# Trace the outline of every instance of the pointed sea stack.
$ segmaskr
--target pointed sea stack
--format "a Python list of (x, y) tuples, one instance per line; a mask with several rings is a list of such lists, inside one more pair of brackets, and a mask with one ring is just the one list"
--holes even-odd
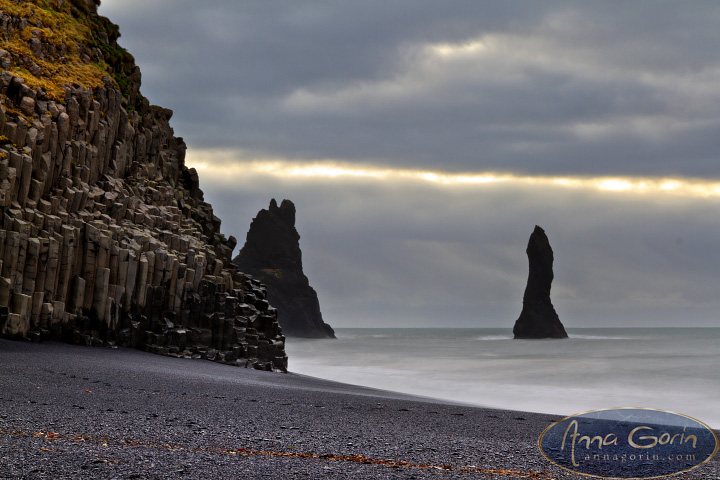
[(300, 236), (295, 227), (296, 208), (290, 200), (282, 200), (280, 207), (273, 198), (268, 210), (262, 209), (252, 221), (245, 245), (233, 261), (243, 272), (251, 275), (267, 286), (268, 301), (278, 310), (278, 320), (285, 335), (310, 338), (335, 338), (333, 329), (323, 321), (316, 291), (310, 286), (302, 268), (302, 256), (299, 244)]
[(534, 230), (530, 237), (526, 251), (529, 262), (529, 276), (523, 299), (523, 309), (514, 326), (513, 332), (515, 339), (567, 338), (568, 336), (551, 302), (550, 296), (551, 284), (554, 277), (553, 272), (553, 251), (544, 230), (536, 225)]

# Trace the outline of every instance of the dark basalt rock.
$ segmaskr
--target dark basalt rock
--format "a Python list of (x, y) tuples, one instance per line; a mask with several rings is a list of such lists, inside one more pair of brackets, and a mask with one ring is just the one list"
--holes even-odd
[[(221, 222), (203, 196), (196, 171), (185, 166), (186, 145), (170, 126), (172, 110), (152, 105), (140, 92), (141, 73), (130, 54), (117, 44), (118, 27), (96, 13), (99, 0), (61, 0), (49, 2), (25, 2), (33, 8), (4, 8), (12, 2), (2, 2), (0, 36), (5, 45), (0, 51), (0, 337), (21, 340), (57, 340), (91, 346), (125, 346), (180, 358), (203, 358), (231, 365), (286, 371), (285, 338), (277, 322), (277, 311), (266, 301), (266, 287), (238, 271), (231, 261), (236, 240), (220, 233)], [(84, 73), (80, 78), (61, 78), (54, 75), (80, 60), (99, 76)], [(53, 30), (58, 38), (76, 39), (60, 47), (41, 32)], [(85, 29), (92, 33), (84, 40), (73, 33)], [(26, 32), (38, 37), (27, 40)]]
[(567, 338), (568, 336), (551, 302), (550, 296), (551, 284), (554, 278), (553, 267), (554, 255), (547, 237), (543, 229), (536, 225), (534, 230), (530, 237), (526, 251), (529, 262), (529, 276), (523, 299), (523, 309), (514, 326), (513, 332), (516, 339), (560, 338)]
[(290, 336), (313, 338), (335, 338), (333, 329), (323, 321), (316, 292), (310, 285), (302, 269), (302, 256), (299, 244), (300, 237), (295, 227), (296, 206), (289, 200), (282, 200), (280, 207), (272, 198), (269, 208), (261, 210), (253, 220), (244, 246), (237, 257), (233, 260), (240, 270), (251, 275), (267, 286), (268, 300), (278, 311), (278, 319), (284, 333)]

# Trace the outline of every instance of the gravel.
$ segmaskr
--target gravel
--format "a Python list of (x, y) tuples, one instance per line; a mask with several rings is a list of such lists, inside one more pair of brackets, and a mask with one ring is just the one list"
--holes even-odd
[[(198, 479), (202, 478), (251, 479), (335, 478), (340, 479), (442, 479), (459, 478), (502, 479), (561, 479), (586, 478), (565, 471), (545, 460), (537, 446), (537, 437), (557, 416), (474, 407), (326, 381), (301, 375), (261, 372), (202, 361), (162, 357), (130, 349), (92, 348), (53, 343), (35, 344), (0, 340), (0, 478)], [(688, 474), (665, 478), (720, 479), (720, 463), (717, 458)]]

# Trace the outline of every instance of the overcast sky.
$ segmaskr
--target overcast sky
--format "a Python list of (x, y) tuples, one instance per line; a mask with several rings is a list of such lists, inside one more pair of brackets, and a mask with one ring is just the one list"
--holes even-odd
[(135, 57), (143, 73), (143, 92), (151, 102), (175, 110), (171, 124), (189, 145), (187, 164), (198, 168), (204, 193), (223, 221), (223, 232), (237, 237), (241, 247), (252, 217), (273, 198), (294, 200), (305, 270), (319, 297), (325, 321), (336, 327), (375, 326), (434, 326), (511, 327), (520, 313), (527, 272), (526, 243), (536, 223), (545, 229), (556, 255), (552, 300), (565, 327), (720, 325), (720, 54), (720, 2), (611, 1), (373, 1), (103, 0), (100, 12), (121, 26), (121, 42)]

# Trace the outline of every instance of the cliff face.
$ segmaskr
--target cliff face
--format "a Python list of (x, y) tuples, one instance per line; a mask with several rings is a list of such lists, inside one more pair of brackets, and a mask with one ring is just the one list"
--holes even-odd
[(302, 268), (302, 256), (299, 244), (300, 237), (295, 227), (295, 206), (290, 200), (283, 200), (279, 207), (273, 198), (268, 209), (261, 210), (251, 224), (244, 247), (233, 261), (242, 271), (249, 273), (266, 285), (270, 302), (277, 307), (279, 314), (279, 321), (285, 333), (291, 336), (314, 338), (335, 338), (333, 329), (323, 321), (316, 291), (310, 286)]
[(284, 337), (277, 322), (277, 311), (268, 305), (265, 286), (243, 274), (230, 262), (236, 240), (220, 234), (220, 222), (204, 199), (195, 170), (184, 166), (186, 144), (172, 133), (170, 110), (153, 106), (139, 93), (140, 73), (130, 55), (117, 45), (118, 28), (96, 12), (98, 0), (0, 1), (0, 274), (0, 335), (10, 338), (55, 339), (90, 345), (118, 344), (176, 356), (197, 357), (266, 369), (285, 369)]
[(567, 338), (568, 336), (551, 302), (550, 296), (551, 286), (554, 276), (553, 269), (554, 255), (548, 239), (543, 229), (536, 225), (534, 230), (530, 237), (526, 251), (529, 263), (529, 275), (523, 299), (523, 309), (514, 326), (514, 337), (526, 339), (539, 338)]

